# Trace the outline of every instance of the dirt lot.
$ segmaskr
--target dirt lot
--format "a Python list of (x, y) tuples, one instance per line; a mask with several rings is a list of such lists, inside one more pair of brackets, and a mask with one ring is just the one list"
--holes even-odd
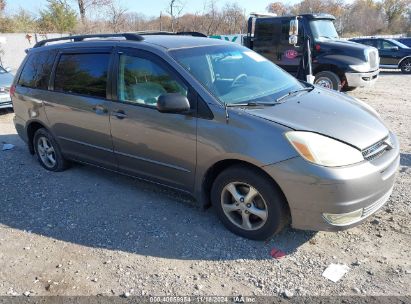
[[(94, 295), (98, 294), (119, 296), (126, 292), (132, 295), (188, 295), (192, 294), (213, 295), (285, 295), (289, 297), (300, 295), (411, 295), (411, 229), (410, 225), (411, 201), (411, 77), (394, 72), (383, 73), (375, 88), (357, 90), (349, 94), (360, 98), (376, 108), (391, 129), (398, 134), (401, 142), (401, 164), (396, 185), (389, 203), (365, 223), (348, 231), (337, 233), (307, 232), (288, 229), (268, 242), (256, 242), (243, 239), (228, 232), (218, 221), (211, 210), (201, 211), (190, 198), (164, 188), (87, 166), (77, 165), (62, 173), (51, 173), (41, 168), (16, 134), (12, 121), (13, 113), (2, 111), (0, 115), (0, 142), (14, 143), (15, 149), (0, 152), (0, 295)], [(340, 282), (334, 283), (322, 277), (322, 272), (331, 262), (349, 265), (350, 269)], [(286, 258), (274, 260), (270, 255), (271, 248), (278, 248), (286, 252)]]

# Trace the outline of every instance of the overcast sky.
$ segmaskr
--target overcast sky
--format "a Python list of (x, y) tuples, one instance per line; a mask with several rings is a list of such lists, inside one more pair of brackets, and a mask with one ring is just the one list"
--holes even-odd
[[(129, 11), (141, 13), (148, 16), (158, 16), (161, 11), (165, 11), (168, 0), (156, 0), (152, 1), (142, 0), (117, 0), (124, 7), (129, 9)], [(7, 11), (12, 13), (17, 12), (20, 6), (35, 13), (36, 13), (46, 5), (47, 1), (45, 0), (6, 0), (7, 6)], [(227, 2), (231, 3), (236, 2), (244, 9), (248, 15), (251, 12), (264, 12), (267, 4), (275, 1), (265, 0), (246, 0), (228, 1), (222, 0), (224, 1), (216, 1), (221, 8)], [(183, 12), (202, 12), (204, 0), (181, 0), (185, 4)], [(69, 0), (69, 3), (72, 3), (73, 7), (78, 11), (75, 0)]]

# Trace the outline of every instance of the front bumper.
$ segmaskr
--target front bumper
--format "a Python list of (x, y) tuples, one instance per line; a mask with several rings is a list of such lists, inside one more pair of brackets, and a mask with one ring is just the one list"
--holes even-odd
[(11, 108), (13, 107), (11, 98), (9, 94), (7, 92), (6, 94), (0, 93), (0, 109), (5, 108)]
[(357, 72), (346, 72), (345, 75), (347, 81), (347, 85), (350, 87), (366, 87), (374, 85), (378, 78), (379, 73), (379, 69), (375, 70), (377, 71), (363, 73)]
[[(322, 231), (334, 231), (343, 230), (359, 224), (382, 207), (389, 198), (395, 181), (395, 174), (398, 168), (400, 159), (399, 152), (399, 144), (396, 136), (392, 135), (393, 144), (394, 148), (387, 151), (379, 157), (371, 161), (364, 161), (355, 165), (334, 168), (324, 167), (309, 163), (299, 156), (279, 163), (263, 167), (267, 173), (273, 177), (283, 191), (289, 204), (292, 218), (292, 226), (298, 229)], [(361, 217), (347, 224), (332, 224), (324, 218), (324, 213), (335, 214), (340, 214), (353, 212), (362, 209)]]

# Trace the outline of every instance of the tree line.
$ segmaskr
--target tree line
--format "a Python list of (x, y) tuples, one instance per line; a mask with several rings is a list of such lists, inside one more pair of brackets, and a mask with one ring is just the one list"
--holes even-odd
[[(198, 31), (207, 35), (218, 34), (233, 34), (246, 32), (247, 17), (244, 9), (235, 2), (228, 2), (222, 6), (217, 5), (217, 0), (204, 0), (202, 9), (195, 12), (189, 12), (189, 4), (183, 0), (169, 0), (167, 6), (156, 16), (147, 16), (140, 12), (134, 12), (123, 6), (116, 0), (47, 0), (45, 7), (37, 12), (32, 12), (23, 8), (11, 14), (6, 14), (7, 0), (0, 0), (0, 32), (45, 33), (53, 32), (62, 33), (80, 33), (154, 31)], [(307, 13), (329, 13), (336, 17), (335, 25), (340, 35), (345, 36), (407, 33), (411, 35), (411, 0), (355, 0), (351, 2), (344, 0), (302, 0), (294, 4), (290, 4), (284, 1), (279, 2), (267, 3), (267, 12), (275, 13), (280, 16)]]

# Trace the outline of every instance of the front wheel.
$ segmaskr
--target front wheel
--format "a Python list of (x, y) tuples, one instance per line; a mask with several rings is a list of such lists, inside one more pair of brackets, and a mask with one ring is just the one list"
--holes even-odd
[(324, 71), (317, 73), (315, 76), (314, 84), (316, 84), (323, 87), (334, 90), (339, 91), (341, 90), (341, 81), (338, 75), (333, 72), (329, 71)]
[(403, 61), (400, 65), (401, 72), (405, 74), (411, 74), (411, 58), (410, 58), (403, 60)]
[(275, 183), (261, 173), (257, 171), (244, 166), (236, 166), (228, 168), (224, 171), (216, 178), (211, 191), (211, 197), (213, 206), (218, 216), (224, 225), (232, 232), (243, 237), (256, 240), (265, 240), (281, 231), (287, 223), (289, 216), (288, 206), (285, 198), (281, 191)]

